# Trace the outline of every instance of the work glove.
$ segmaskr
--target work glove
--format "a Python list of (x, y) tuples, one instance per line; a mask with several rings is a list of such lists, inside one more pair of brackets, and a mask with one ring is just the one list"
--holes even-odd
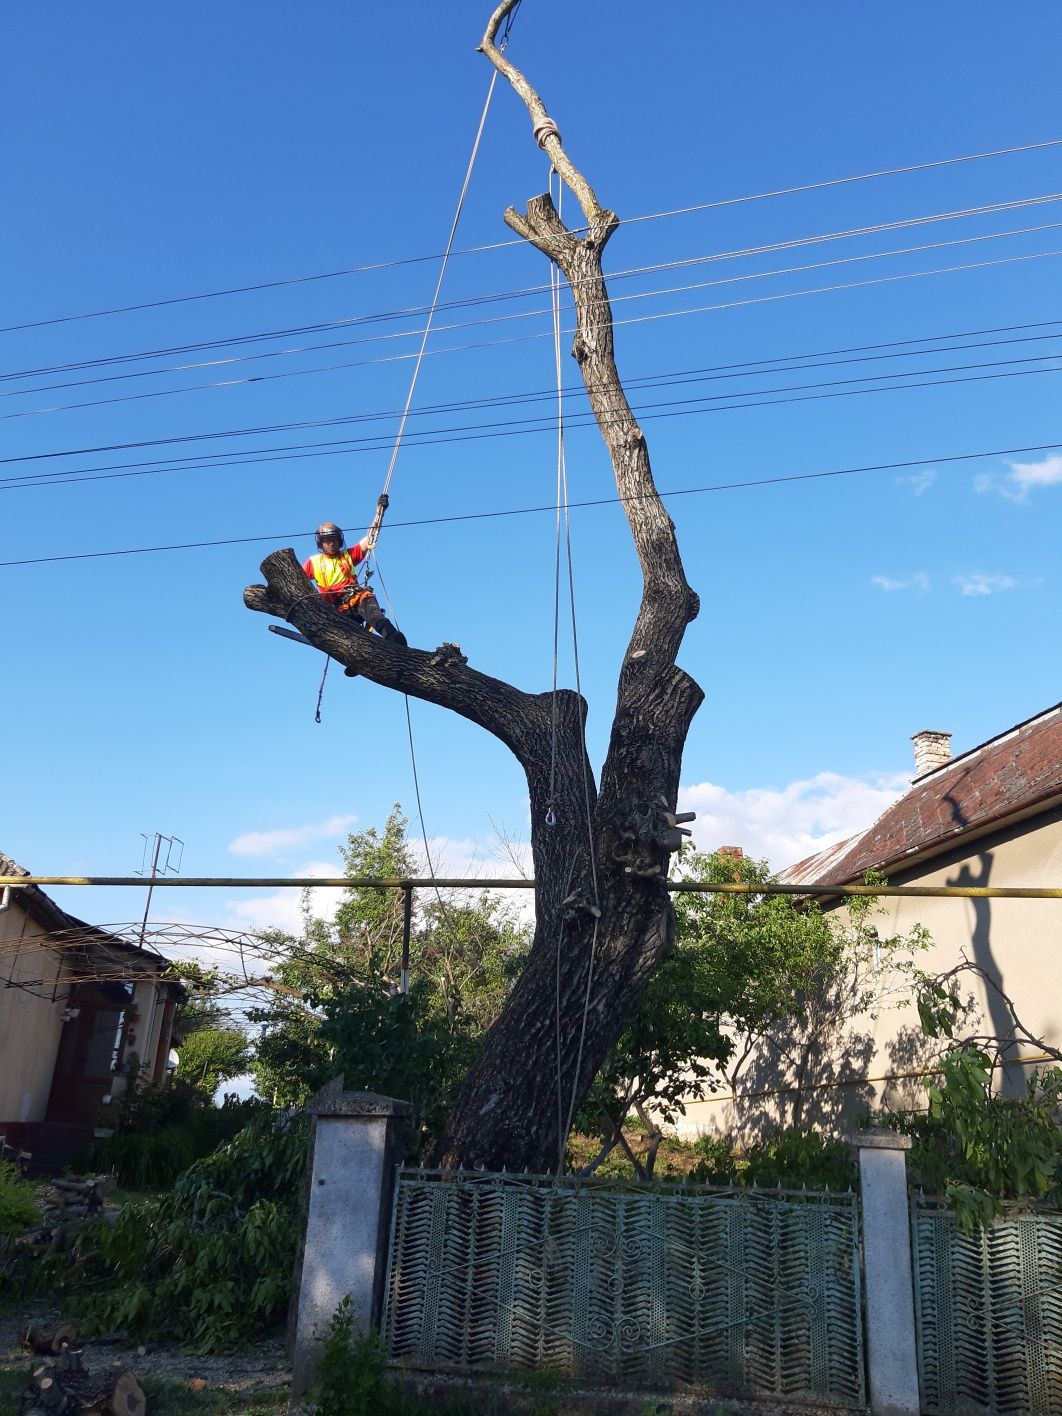
[(387, 493), (381, 493), (378, 499), (378, 508), (381, 512), (387, 509), (389, 505), (389, 498)]

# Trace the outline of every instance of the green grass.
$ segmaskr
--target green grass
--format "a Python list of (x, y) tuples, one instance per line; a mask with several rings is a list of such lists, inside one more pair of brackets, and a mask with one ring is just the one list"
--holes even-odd
[(0, 1369), (0, 1410), (7, 1412), (18, 1411), (20, 1399), (23, 1391), (31, 1379), (33, 1368), (29, 1366), (12, 1369)]
[(218, 1389), (191, 1390), (186, 1383), (155, 1377), (146, 1377), (142, 1382), (150, 1416), (237, 1416), (279, 1416), (288, 1409), (289, 1393), (286, 1388), (270, 1393), (235, 1392)]

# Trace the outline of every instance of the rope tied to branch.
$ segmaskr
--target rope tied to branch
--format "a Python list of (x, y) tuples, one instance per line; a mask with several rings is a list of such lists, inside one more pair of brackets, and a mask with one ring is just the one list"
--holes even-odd
[(544, 150), (546, 142), (550, 137), (554, 137), (561, 141), (561, 134), (556, 124), (552, 118), (545, 116), (543, 120), (534, 126), (533, 131), (534, 138), (539, 147)]

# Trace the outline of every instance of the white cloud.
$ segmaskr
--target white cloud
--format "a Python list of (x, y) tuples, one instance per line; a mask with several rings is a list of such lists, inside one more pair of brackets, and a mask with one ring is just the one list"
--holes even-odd
[(990, 474), (980, 474), (974, 479), (975, 490), (982, 493), (994, 490), (1012, 501), (1025, 502), (1033, 488), (1062, 484), (1062, 454), (1051, 454), (1036, 462), (1023, 462), (1007, 461), (1009, 472), (1001, 477)]
[(322, 839), (337, 839), (346, 833), (357, 818), (353, 815), (337, 815), (319, 823), (314, 823), (299, 827), (277, 829), (270, 831), (253, 831), (242, 834), (229, 843), (227, 848), (230, 853), (246, 856), (280, 856)]
[(974, 571), (968, 574), (955, 575), (951, 581), (960, 589), (963, 596), (986, 596), (997, 592), (1015, 588), (1018, 582), (1013, 578), (1003, 574)]
[(897, 485), (908, 486), (916, 497), (922, 496), (936, 481), (938, 474), (935, 468), (925, 468), (915, 473), (902, 476), (897, 479)]
[[(266, 929), (276, 929), (295, 934), (302, 933), (302, 889), (287, 886), (271, 894), (242, 900), (226, 900), (224, 907), (226, 914), (223, 926), (253, 932)], [(313, 891), (312, 908), (315, 915), (330, 919), (342, 900), (342, 889), (335, 887), (321, 887)], [(336, 862), (310, 862), (290, 872), (291, 876), (306, 880), (335, 878), (342, 875), (342, 869)]]
[(723, 845), (740, 845), (747, 855), (768, 860), (773, 870), (781, 870), (870, 826), (883, 810), (908, 788), (908, 778), (899, 774), (878, 774), (857, 778), (823, 771), (810, 778), (779, 787), (754, 788), (733, 792), (709, 782), (680, 787), (679, 810), (697, 810), (698, 816), (692, 827), (697, 848), (710, 852)]
[[(512, 842), (514, 861), (493, 842), (437, 836), (428, 839), (431, 867), (437, 877), (471, 879), (533, 877), (529, 842)], [(252, 932), (265, 929), (277, 929), (297, 935), (302, 931), (302, 890), (288, 886), (272, 893), (241, 900), (226, 900), (224, 926)], [(320, 887), (313, 890), (312, 907), (315, 916), (330, 919), (343, 899), (342, 890), (334, 887)], [(311, 861), (288, 873), (301, 879), (334, 878), (342, 874), (342, 867), (338, 863)], [(520, 889), (496, 892), (523, 911), (533, 911), (533, 891)], [(413, 838), (414, 874), (427, 879), (431, 873), (425, 860), (423, 843)], [(429, 885), (416, 894), (427, 903), (432, 893)], [(468, 894), (479, 895), (473, 887)]]
[(929, 575), (923, 571), (915, 571), (906, 579), (894, 579), (881, 575), (872, 577), (870, 583), (887, 592), (892, 592), (900, 590), (912, 589), (921, 595), (931, 590), (931, 581)]

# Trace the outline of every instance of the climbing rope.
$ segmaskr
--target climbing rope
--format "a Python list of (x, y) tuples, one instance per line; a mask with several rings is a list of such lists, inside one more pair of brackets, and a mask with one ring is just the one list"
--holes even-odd
[(331, 661), (330, 657), (326, 657), (324, 668), (320, 682), (317, 699), (315, 715), (315, 722), (319, 725), (322, 721), (322, 702), (329, 666)]
[[(557, 408), (556, 542), (555, 546), (550, 784), (545, 822), (551, 829), (557, 822), (555, 796), (558, 727), (559, 645), (562, 539), (566, 564), (576, 693), (581, 702), (582, 697), (565, 438), (561, 316), (561, 275), (556, 263), (550, 262), (550, 284)], [(565, 1118), (562, 1073), (560, 960), (564, 926), (557, 943), (555, 977), (556, 1001), (555, 1025), (558, 1125), (558, 1175), (563, 1170), (564, 1156), (573, 1121), (585, 1041), (599, 930), (600, 907), (586, 751), (582, 754), (582, 777), (588, 852), (593, 894), (594, 922), (572, 1092)], [(563, 210), (563, 183), (551, 165), (549, 175), (549, 191), (560, 218)], [(555, 198), (553, 177), (557, 177)]]
[(448, 263), (452, 250), (498, 76), (496, 69), (492, 76), (459, 197), (448, 240), (441, 260), (440, 269), (413, 370), (409, 389), (389, 463), (383, 486), (383, 492), (387, 494), (395, 468), (418, 379)]
[[(491, 78), (456, 207), (414, 366), (407, 395), (383, 484), (382, 495), (387, 495), (395, 469), (448, 264), (453, 247), (490, 108), (498, 75), (496, 69)], [(441, 914), (454, 941), (457, 936), (444, 899), (436, 879), (434, 865), (431, 857), (422, 802), (409, 696), (403, 693), (412, 774), (426, 865), (434, 887)], [(372, 536), (368, 549), (393, 623), (400, 628), (399, 621), (387, 590), (376, 549), (376, 537)], [(508, 16), (499, 45), (500, 51), (505, 49), (520, 0)]]

